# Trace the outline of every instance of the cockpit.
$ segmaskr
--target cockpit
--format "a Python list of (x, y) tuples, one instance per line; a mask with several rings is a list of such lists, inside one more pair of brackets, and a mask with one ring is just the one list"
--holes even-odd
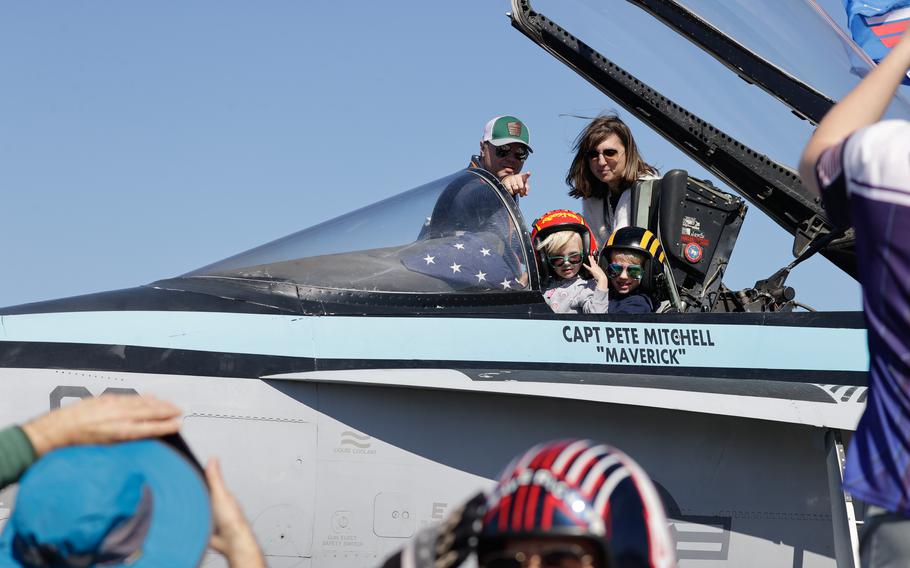
[[(527, 224), (515, 202), (495, 178), (481, 169), (466, 169), (365, 207), (170, 280), (166, 286), (263, 303), (269, 295), (293, 301), (391, 308), (457, 308), (550, 313), (540, 294), (546, 283), (536, 263)], [(687, 175), (685, 171), (677, 170), (633, 188), (633, 222), (660, 235), (669, 260), (650, 286), (664, 311), (747, 311), (726, 301), (721, 280), (746, 211), (743, 200)], [(700, 252), (696, 259), (686, 251), (696, 245)]]
[(191, 272), (185, 277), (209, 277), (287, 282), (304, 287), (350, 292), (429, 294), (480, 294), (528, 291), (536, 270), (529, 262), (529, 237), (519, 210), (491, 176), (480, 170), (463, 170), (390, 198)]

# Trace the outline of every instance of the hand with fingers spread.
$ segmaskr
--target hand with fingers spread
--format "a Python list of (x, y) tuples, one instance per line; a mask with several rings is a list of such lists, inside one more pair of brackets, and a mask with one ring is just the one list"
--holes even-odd
[(530, 190), (530, 184), (527, 182), (532, 172), (525, 172), (505, 176), (500, 180), (504, 187), (512, 195), (526, 196)]
[(88, 398), (71, 405), (57, 409), (30, 421), (21, 427), (30, 441), (38, 457), (58, 448), (75, 445), (94, 444), (106, 444), (167, 435), (177, 432), (180, 426), (180, 409), (168, 402), (149, 396), (125, 395), (105, 395), (95, 398)]
[(590, 273), (597, 283), (597, 289), (604, 291), (609, 291), (609, 279), (605, 272), (600, 267), (595, 257), (589, 254), (588, 257), (588, 262), (584, 266)]
[(266, 568), (266, 564), (260, 548), (246, 519), (236, 499), (227, 488), (222, 476), (219, 463), (216, 458), (212, 458), (206, 466), (205, 471), (210, 493), (214, 531), (210, 541), (211, 548), (223, 554), (231, 568)]

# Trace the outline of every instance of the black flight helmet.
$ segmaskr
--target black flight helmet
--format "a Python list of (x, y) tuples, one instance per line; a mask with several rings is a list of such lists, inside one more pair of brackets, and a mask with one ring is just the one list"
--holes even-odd
[(603, 250), (599, 263), (601, 268), (606, 272), (611, 260), (612, 252), (627, 251), (636, 253), (643, 257), (642, 264), (641, 292), (652, 296), (656, 291), (656, 279), (662, 275), (666, 258), (662, 246), (654, 233), (644, 228), (631, 226), (619, 229), (610, 236)]

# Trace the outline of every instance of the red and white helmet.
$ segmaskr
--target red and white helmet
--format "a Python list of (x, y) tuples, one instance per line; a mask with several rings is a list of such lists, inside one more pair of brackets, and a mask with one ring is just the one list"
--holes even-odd
[(603, 553), (602, 565), (612, 568), (672, 568), (676, 566), (675, 547), (659, 494), (645, 471), (627, 455), (611, 446), (587, 440), (563, 440), (537, 445), (517, 458), (506, 468), (493, 492), (489, 495), (479, 542), (479, 552), (494, 551), (507, 540), (551, 538), (561, 536), (590, 540)]
[[(550, 235), (556, 232), (568, 230), (574, 231), (580, 234), (583, 244), (583, 256), (586, 263), (589, 254), (594, 255), (596, 260), (598, 253), (598, 244), (595, 236), (582, 215), (573, 211), (564, 209), (558, 209), (547, 212), (533, 222), (531, 234), (532, 246), (537, 253), (538, 265), (541, 275), (546, 279), (549, 275), (549, 265), (545, 251), (538, 249), (539, 244)], [(583, 276), (589, 278), (584, 269)]]

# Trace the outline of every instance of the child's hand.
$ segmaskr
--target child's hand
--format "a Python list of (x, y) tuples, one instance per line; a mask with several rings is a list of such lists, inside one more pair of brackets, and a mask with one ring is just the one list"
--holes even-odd
[(604, 291), (609, 291), (609, 280), (607, 276), (599, 266), (593, 255), (588, 255), (588, 264), (584, 264), (584, 266), (591, 274), (597, 283), (597, 289)]

